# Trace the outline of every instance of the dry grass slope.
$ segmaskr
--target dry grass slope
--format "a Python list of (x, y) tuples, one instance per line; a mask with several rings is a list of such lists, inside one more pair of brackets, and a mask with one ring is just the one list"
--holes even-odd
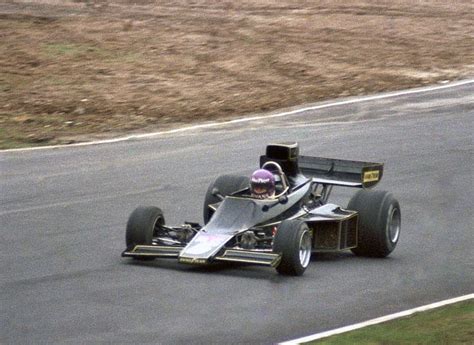
[(361, 0), (312, 2), (283, 0), (249, 1), (182, 0), (178, 1), (116, 0), (34, 1), (11, 0), (0, 4), (0, 147), (72, 142), (136, 131), (157, 130), (183, 123), (221, 119), (270, 110), (331, 98), (405, 88), (474, 76), (474, 12), (470, 1), (365, 1)]

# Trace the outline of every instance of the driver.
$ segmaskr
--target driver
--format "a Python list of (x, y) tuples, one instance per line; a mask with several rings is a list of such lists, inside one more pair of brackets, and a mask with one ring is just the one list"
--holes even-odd
[(250, 181), (250, 186), (251, 196), (255, 198), (262, 199), (270, 198), (274, 197), (275, 193), (275, 178), (271, 172), (267, 170), (263, 169), (257, 169), (252, 175)]

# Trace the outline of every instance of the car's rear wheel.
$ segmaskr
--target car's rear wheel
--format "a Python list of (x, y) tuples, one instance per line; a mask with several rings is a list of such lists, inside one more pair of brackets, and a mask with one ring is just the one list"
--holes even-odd
[(387, 257), (395, 248), (399, 239), (401, 227), (401, 214), (399, 202), (394, 198), (392, 194), (385, 191), (375, 191), (361, 190), (352, 197), (348, 205), (347, 209), (357, 211), (359, 215), (358, 246), (351, 251), (358, 256), (378, 257)]
[(217, 178), (214, 182), (209, 185), (205, 198), (203, 208), (203, 214), (204, 224), (207, 224), (214, 213), (214, 211), (208, 206), (217, 203), (221, 200), (218, 197), (212, 194), (213, 189), (216, 188), (222, 196), (227, 196), (235, 192), (243, 189), (249, 186), (249, 178), (245, 176), (235, 175), (222, 175)]
[[(132, 250), (137, 245), (151, 245), (153, 237), (158, 231), (160, 226), (165, 224), (165, 220), (161, 209), (154, 207), (139, 207), (133, 211), (129, 218), (126, 229), (126, 246), (128, 250)], [(143, 260), (150, 260), (153, 258), (141, 257), (136, 257), (136, 259)]]
[(282, 255), (281, 261), (280, 262), (276, 269), (280, 274), (297, 276), (302, 275), (310, 263), (312, 248), (312, 236), (309, 227), (304, 221), (296, 220), (286, 220), (281, 223), (274, 238), (273, 247), (273, 251)]

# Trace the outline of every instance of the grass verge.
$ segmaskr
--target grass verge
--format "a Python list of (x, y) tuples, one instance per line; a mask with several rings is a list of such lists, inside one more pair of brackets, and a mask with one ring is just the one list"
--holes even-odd
[(339, 335), (335, 335), (330, 337), (315, 341), (304, 344), (331, 345), (362, 344), (366, 345), (427, 344), (433, 345), (440, 344), (472, 344), (474, 337), (474, 300), (467, 301), (424, 312), (413, 314), (412, 316), (364, 328)]

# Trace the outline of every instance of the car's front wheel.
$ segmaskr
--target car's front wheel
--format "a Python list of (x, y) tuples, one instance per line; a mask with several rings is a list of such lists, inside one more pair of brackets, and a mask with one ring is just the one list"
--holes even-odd
[(273, 244), (273, 251), (282, 255), (281, 261), (276, 268), (279, 274), (299, 276), (302, 275), (310, 263), (312, 248), (312, 237), (311, 232), (308, 226), (304, 221), (296, 220), (287, 220), (282, 222), (278, 228)]
[[(129, 217), (126, 229), (126, 246), (128, 250), (132, 250), (137, 245), (151, 245), (153, 237), (159, 230), (160, 226), (165, 224), (165, 220), (161, 209), (154, 207), (137, 207)], [(136, 259), (144, 260), (151, 259), (146, 257), (139, 257)]]

